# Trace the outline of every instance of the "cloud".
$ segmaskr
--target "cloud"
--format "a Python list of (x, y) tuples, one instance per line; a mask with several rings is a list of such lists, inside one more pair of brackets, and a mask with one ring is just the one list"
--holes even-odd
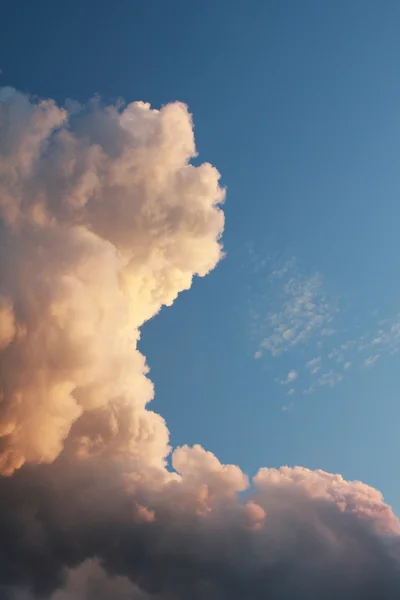
[[(374, 365), (378, 358), (400, 352), (400, 313), (393, 317), (379, 318), (378, 310), (370, 314), (353, 317), (348, 306), (343, 315), (339, 309), (341, 305), (340, 298), (329, 297), (324, 288), (321, 274), (307, 275), (299, 260), (293, 258), (276, 264), (270, 259), (262, 261), (253, 250), (253, 261), (257, 264), (264, 264), (263, 271), (257, 271), (258, 286), (250, 301), (250, 329), (257, 348), (253, 358), (269, 361), (269, 369), (286, 370), (295, 365), (299, 377), (304, 383), (303, 394), (310, 394), (325, 386), (334, 387), (343, 381), (351, 365), (353, 371)], [(277, 375), (273, 380), (282, 384), (289, 383)], [(264, 278), (264, 284), (260, 278), (260, 272)], [(299, 361), (305, 366), (299, 368)]]
[[(330, 367), (318, 378), (314, 377), (322, 370), (322, 365), (330, 361), (338, 363), (346, 362), (344, 350), (337, 350), (331, 337), (338, 332), (339, 319), (337, 302), (328, 296), (324, 289), (322, 278), (319, 274), (307, 276), (301, 272), (299, 262), (292, 259), (271, 270), (268, 280), (271, 287), (269, 294), (260, 294), (257, 308), (253, 307), (252, 330), (262, 336), (254, 358), (282, 359), (286, 355), (285, 366), (295, 353), (312, 353), (310, 358), (305, 362), (305, 367), (300, 371), (302, 379), (315, 378), (314, 384), (308, 383), (302, 393), (309, 394), (319, 388), (326, 386), (333, 387), (343, 379), (343, 375)], [(260, 302), (269, 298), (271, 309), (267, 307), (267, 314), (264, 324), (261, 315)], [(284, 386), (292, 381), (288, 376), (285, 380), (277, 379)], [(290, 369), (293, 374), (299, 375), (298, 370)]]
[[(145, 360), (136, 348), (140, 326), (163, 307), (171, 304), (181, 290), (189, 289), (194, 275), (204, 276), (217, 264), (222, 254), (220, 239), (225, 219), (218, 205), (224, 198), (217, 171), (207, 162), (195, 168), (189, 161), (195, 154), (192, 120), (185, 105), (176, 102), (156, 111), (140, 101), (121, 108), (103, 106), (96, 101), (70, 112), (51, 101), (35, 101), (9, 88), (1, 89), (0, 174), (1, 255), (0, 270), (0, 365), (1, 371), (0, 440), (0, 471), (10, 473), (26, 462), (49, 462), (58, 456), (74, 422), (81, 419), (82, 427), (79, 443), (82, 452), (97, 451), (106, 438), (135, 454), (143, 449), (161, 464), (168, 450), (168, 432), (162, 419), (144, 408), (154, 395)], [(83, 426), (83, 414), (101, 410), (101, 434)]]
[(284, 262), (282, 266), (280, 267), (273, 268), (271, 272), (271, 277), (280, 279), (286, 275), (295, 267), (296, 263), (296, 259), (297, 258), (293, 257)]
[(367, 367), (369, 367), (373, 366), (380, 357), (380, 355), (378, 354), (367, 357), (364, 361), (364, 365)]
[(372, 352), (381, 354), (384, 353), (395, 354), (399, 352), (400, 348), (400, 316), (399, 314), (392, 318), (380, 319), (376, 324), (373, 332), (368, 335), (362, 336), (358, 343), (358, 350), (361, 352)]
[(338, 348), (333, 348), (333, 350), (328, 354), (328, 358), (331, 360), (335, 361), (337, 363), (343, 363), (345, 360), (345, 355), (342, 351), (337, 349)]
[[(290, 260), (280, 268), (271, 270), (268, 280), (270, 285), (278, 284), (279, 286), (274, 295), (279, 301), (275, 309), (260, 306), (253, 310), (253, 323), (252, 328), (258, 336), (263, 335), (259, 343), (258, 352), (264, 351), (275, 357), (306, 344), (315, 337), (332, 335), (334, 331), (330, 325), (333, 319), (336, 309), (328, 299), (324, 291), (321, 276), (316, 274), (307, 278), (299, 272), (296, 261)], [(266, 323), (259, 317), (262, 310), (267, 310)], [(267, 303), (269, 294), (265, 293), (261, 298), (260, 305), (263, 300)]]
[(330, 336), (334, 334), (335, 334), (335, 329), (331, 328), (324, 328), (323, 330), (322, 328), (321, 335), (324, 336)]
[(307, 362), (306, 365), (307, 368), (313, 376), (314, 375), (321, 369), (321, 357), (315, 357)]
[(333, 387), (343, 379), (343, 378), (342, 374), (334, 372), (333, 370), (329, 370), (328, 372), (322, 374), (317, 380), (317, 385), (320, 386), (328, 386), (332, 388)]
[(154, 596), (146, 593), (124, 576), (110, 575), (103, 569), (97, 560), (93, 559), (88, 559), (77, 567), (68, 570), (66, 576), (65, 584), (51, 595), (51, 600), (109, 600), (113, 598), (120, 600), (151, 600)]
[[(59, 108), (52, 100), (37, 101), (8, 88), (0, 92), (0, 423), (0, 596), (12, 600), (114, 600), (247, 599), (318, 598), (347, 600), (398, 597), (400, 586), (400, 524), (379, 492), (359, 482), (346, 482), (341, 476), (302, 468), (261, 469), (251, 482), (238, 466), (221, 463), (216, 456), (199, 446), (175, 448), (170, 457), (168, 429), (162, 417), (148, 409), (154, 392), (145, 359), (137, 348), (141, 325), (190, 287), (193, 277), (206, 275), (222, 257), (221, 235), (225, 221), (220, 206), (224, 196), (217, 171), (207, 163), (195, 168), (189, 161), (195, 154), (192, 120), (185, 106), (176, 102), (156, 111), (140, 101), (123, 107), (103, 106), (99, 101)], [(291, 314), (296, 337), (281, 334), (286, 343), (326, 327), (328, 308), (317, 302), (319, 283), (294, 278), (285, 290), (287, 301), (284, 323)]]
[[(24, 591), (30, 589), (36, 598), (51, 594), (52, 600), (100, 597), (102, 592), (118, 599), (130, 593), (141, 598), (243, 598), (256, 599), (268, 593), (268, 598), (297, 597), (353, 598), (397, 597), (400, 584), (398, 565), (399, 523), (378, 492), (359, 482), (347, 482), (340, 476), (302, 468), (260, 469), (245, 500), (240, 499), (240, 493), (249, 483), (237, 467), (222, 464), (212, 455), (198, 447), (182, 449), (175, 458), (178, 478), (169, 479), (157, 469), (150, 479), (148, 469), (140, 470), (138, 465), (121, 480), (119, 460), (107, 467), (91, 461), (70, 467), (61, 456), (54, 464), (35, 471), (32, 467), (23, 469), (10, 478), (0, 478), (0, 548), (3, 558), (0, 575), (4, 586)], [(132, 505), (140, 498), (155, 514), (155, 520), (138, 522), (132, 518)], [(23, 539), (14, 534), (22, 527), (25, 533)], [(32, 484), (29, 500), (24, 491)], [(90, 559), (95, 551), (97, 560)], [(25, 511), (30, 504), (34, 510)]]
[(281, 382), (282, 385), (286, 385), (296, 380), (298, 375), (297, 371), (293, 370), (292, 370), (290, 371), (289, 371), (286, 379), (282, 381)]

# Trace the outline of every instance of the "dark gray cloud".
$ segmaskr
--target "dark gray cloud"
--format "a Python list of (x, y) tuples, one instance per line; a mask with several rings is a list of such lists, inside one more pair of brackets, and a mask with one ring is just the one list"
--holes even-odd
[[(305, 491), (306, 481), (300, 487), (292, 481), (283, 486), (270, 483), (254, 493), (253, 501), (264, 507), (266, 515), (261, 527), (252, 528), (239, 497), (215, 498), (208, 512), (198, 512), (193, 498), (198, 496), (198, 491), (191, 497), (189, 510), (183, 510), (177, 501), (188, 493), (184, 482), (169, 482), (156, 492), (140, 482), (135, 491), (128, 492), (118, 464), (77, 463), (63, 455), (51, 466), (25, 467), (11, 477), (0, 479), (0, 582), (15, 594), (24, 591), (37, 598), (46, 598), (55, 593), (71, 594), (71, 579), (80, 567), (80, 580), (86, 581), (84, 563), (89, 559), (98, 561), (96, 569), (106, 578), (112, 580), (105, 592), (109, 597), (122, 598), (131, 584), (135, 592), (173, 599), (249, 599), (324, 598), (331, 600), (397, 598), (400, 590), (400, 569), (397, 534), (382, 530), (380, 519), (357, 510), (344, 509), (330, 498)], [(155, 515), (154, 520), (137, 520), (135, 508), (139, 505), (148, 507)], [(92, 592), (85, 590), (85, 599), (93, 597)], [(385, 509), (376, 505), (373, 512)], [(90, 590), (97, 588), (88, 583)]]

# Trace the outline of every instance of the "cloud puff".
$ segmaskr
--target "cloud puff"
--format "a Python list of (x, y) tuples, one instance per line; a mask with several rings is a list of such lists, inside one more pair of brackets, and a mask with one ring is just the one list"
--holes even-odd
[(369, 367), (373, 366), (380, 357), (380, 354), (376, 354), (366, 358), (364, 361), (364, 365), (367, 367)]
[[(157, 111), (140, 101), (123, 107), (104, 107), (97, 101), (60, 108), (52, 101), (35, 101), (8, 88), (0, 92), (0, 597), (18, 600), (119, 600), (246, 599), (321, 598), (332, 600), (397, 599), (400, 588), (399, 522), (379, 492), (359, 482), (347, 482), (340, 476), (301, 468), (261, 469), (251, 482), (237, 465), (227, 465), (198, 445), (174, 449), (167, 469), (168, 431), (163, 418), (147, 409), (154, 393), (145, 359), (137, 349), (141, 325), (190, 286), (194, 275), (204, 276), (216, 265), (222, 254), (220, 239), (224, 222), (218, 172), (208, 164), (196, 167), (189, 164), (195, 153), (192, 120), (185, 106), (176, 102)], [(318, 280), (294, 280), (284, 289), (287, 299), (279, 332), (284, 343), (301, 344), (313, 330), (321, 332), (329, 326), (329, 310), (320, 296)], [(298, 373), (290, 371), (287, 379), (293, 381)]]
[(282, 385), (286, 385), (293, 382), (297, 379), (298, 375), (297, 371), (295, 370), (290, 370), (287, 375), (286, 379), (282, 381), (281, 382)]

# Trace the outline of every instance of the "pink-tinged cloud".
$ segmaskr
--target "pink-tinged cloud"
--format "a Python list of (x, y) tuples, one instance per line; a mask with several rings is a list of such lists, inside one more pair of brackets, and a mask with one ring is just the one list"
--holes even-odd
[[(190, 165), (195, 149), (192, 119), (185, 105), (174, 102), (157, 111), (141, 101), (123, 107), (103, 106), (97, 99), (84, 106), (72, 103), (60, 108), (53, 100), (37, 101), (8, 88), (0, 90), (0, 598), (19, 600), (240, 600), (324, 599), (329, 600), (397, 600), (400, 593), (399, 522), (379, 492), (359, 482), (346, 482), (341, 476), (302, 468), (261, 469), (251, 482), (237, 465), (226, 465), (200, 446), (175, 448), (168, 469), (169, 433), (163, 418), (147, 408), (154, 395), (145, 358), (137, 349), (141, 325), (190, 287), (194, 276), (205, 276), (221, 259), (224, 216), (220, 206), (224, 198), (217, 171), (210, 164)], [(297, 304), (306, 306), (312, 289), (308, 286)], [(312, 315), (312, 327), (322, 327), (326, 318)]]

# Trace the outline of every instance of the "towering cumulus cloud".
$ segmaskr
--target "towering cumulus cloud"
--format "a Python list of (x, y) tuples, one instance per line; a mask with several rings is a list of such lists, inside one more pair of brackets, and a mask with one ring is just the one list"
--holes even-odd
[(174, 103), (158, 111), (139, 101), (120, 110), (93, 102), (88, 106), (59, 109), (53, 101), (34, 102), (10, 89), (1, 90), (0, 151), (1, 261), (0, 265), (1, 433), (0, 468), (7, 475), (26, 462), (51, 462), (58, 456), (74, 422), (83, 416), (78, 443), (82, 452), (102, 451), (106, 442), (116, 451), (145, 455), (151, 463), (162, 465), (167, 449), (167, 432), (162, 418), (144, 409), (153, 396), (144, 358), (136, 349), (140, 326), (164, 305), (171, 305), (179, 292), (190, 287), (194, 275), (204, 276), (215, 266), (221, 255), (220, 238), (225, 220), (218, 206), (225, 196), (218, 184), (219, 173), (207, 163), (195, 168), (188, 162), (196, 154), (191, 119), (184, 104)]
[(141, 325), (192, 285), (193, 276), (205, 276), (219, 262), (224, 218), (221, 208), (224, 196), (216, 169), (206, 163), (196, 167), (189, 163), (195, 153), (192, 119), (184, 105), (175, 102), (156, 111), (142, 101), (123, 106), (105, 106), (96, 99), (85, 105), (70, 102), (62, 109), (53, 102), (36, 100), (5, 87), (0, 94), (0, 598), (68, 600), (123, 599), (164, 600), (303, 599), (398, 598), (400, 593), (400, 528), (396, 517), (377, 491), (361, 483), (344, 481), (340, 476), (298, 468), (261, 469), (251, 484), (238, 466), (221, 464), (215, 456), (198, 446), (177, 448), (172, 455), (172, 469), (167, 469), (168, 433), (164, 420), (147, 407), (154, 394), (144, 356), (137, 349)]

